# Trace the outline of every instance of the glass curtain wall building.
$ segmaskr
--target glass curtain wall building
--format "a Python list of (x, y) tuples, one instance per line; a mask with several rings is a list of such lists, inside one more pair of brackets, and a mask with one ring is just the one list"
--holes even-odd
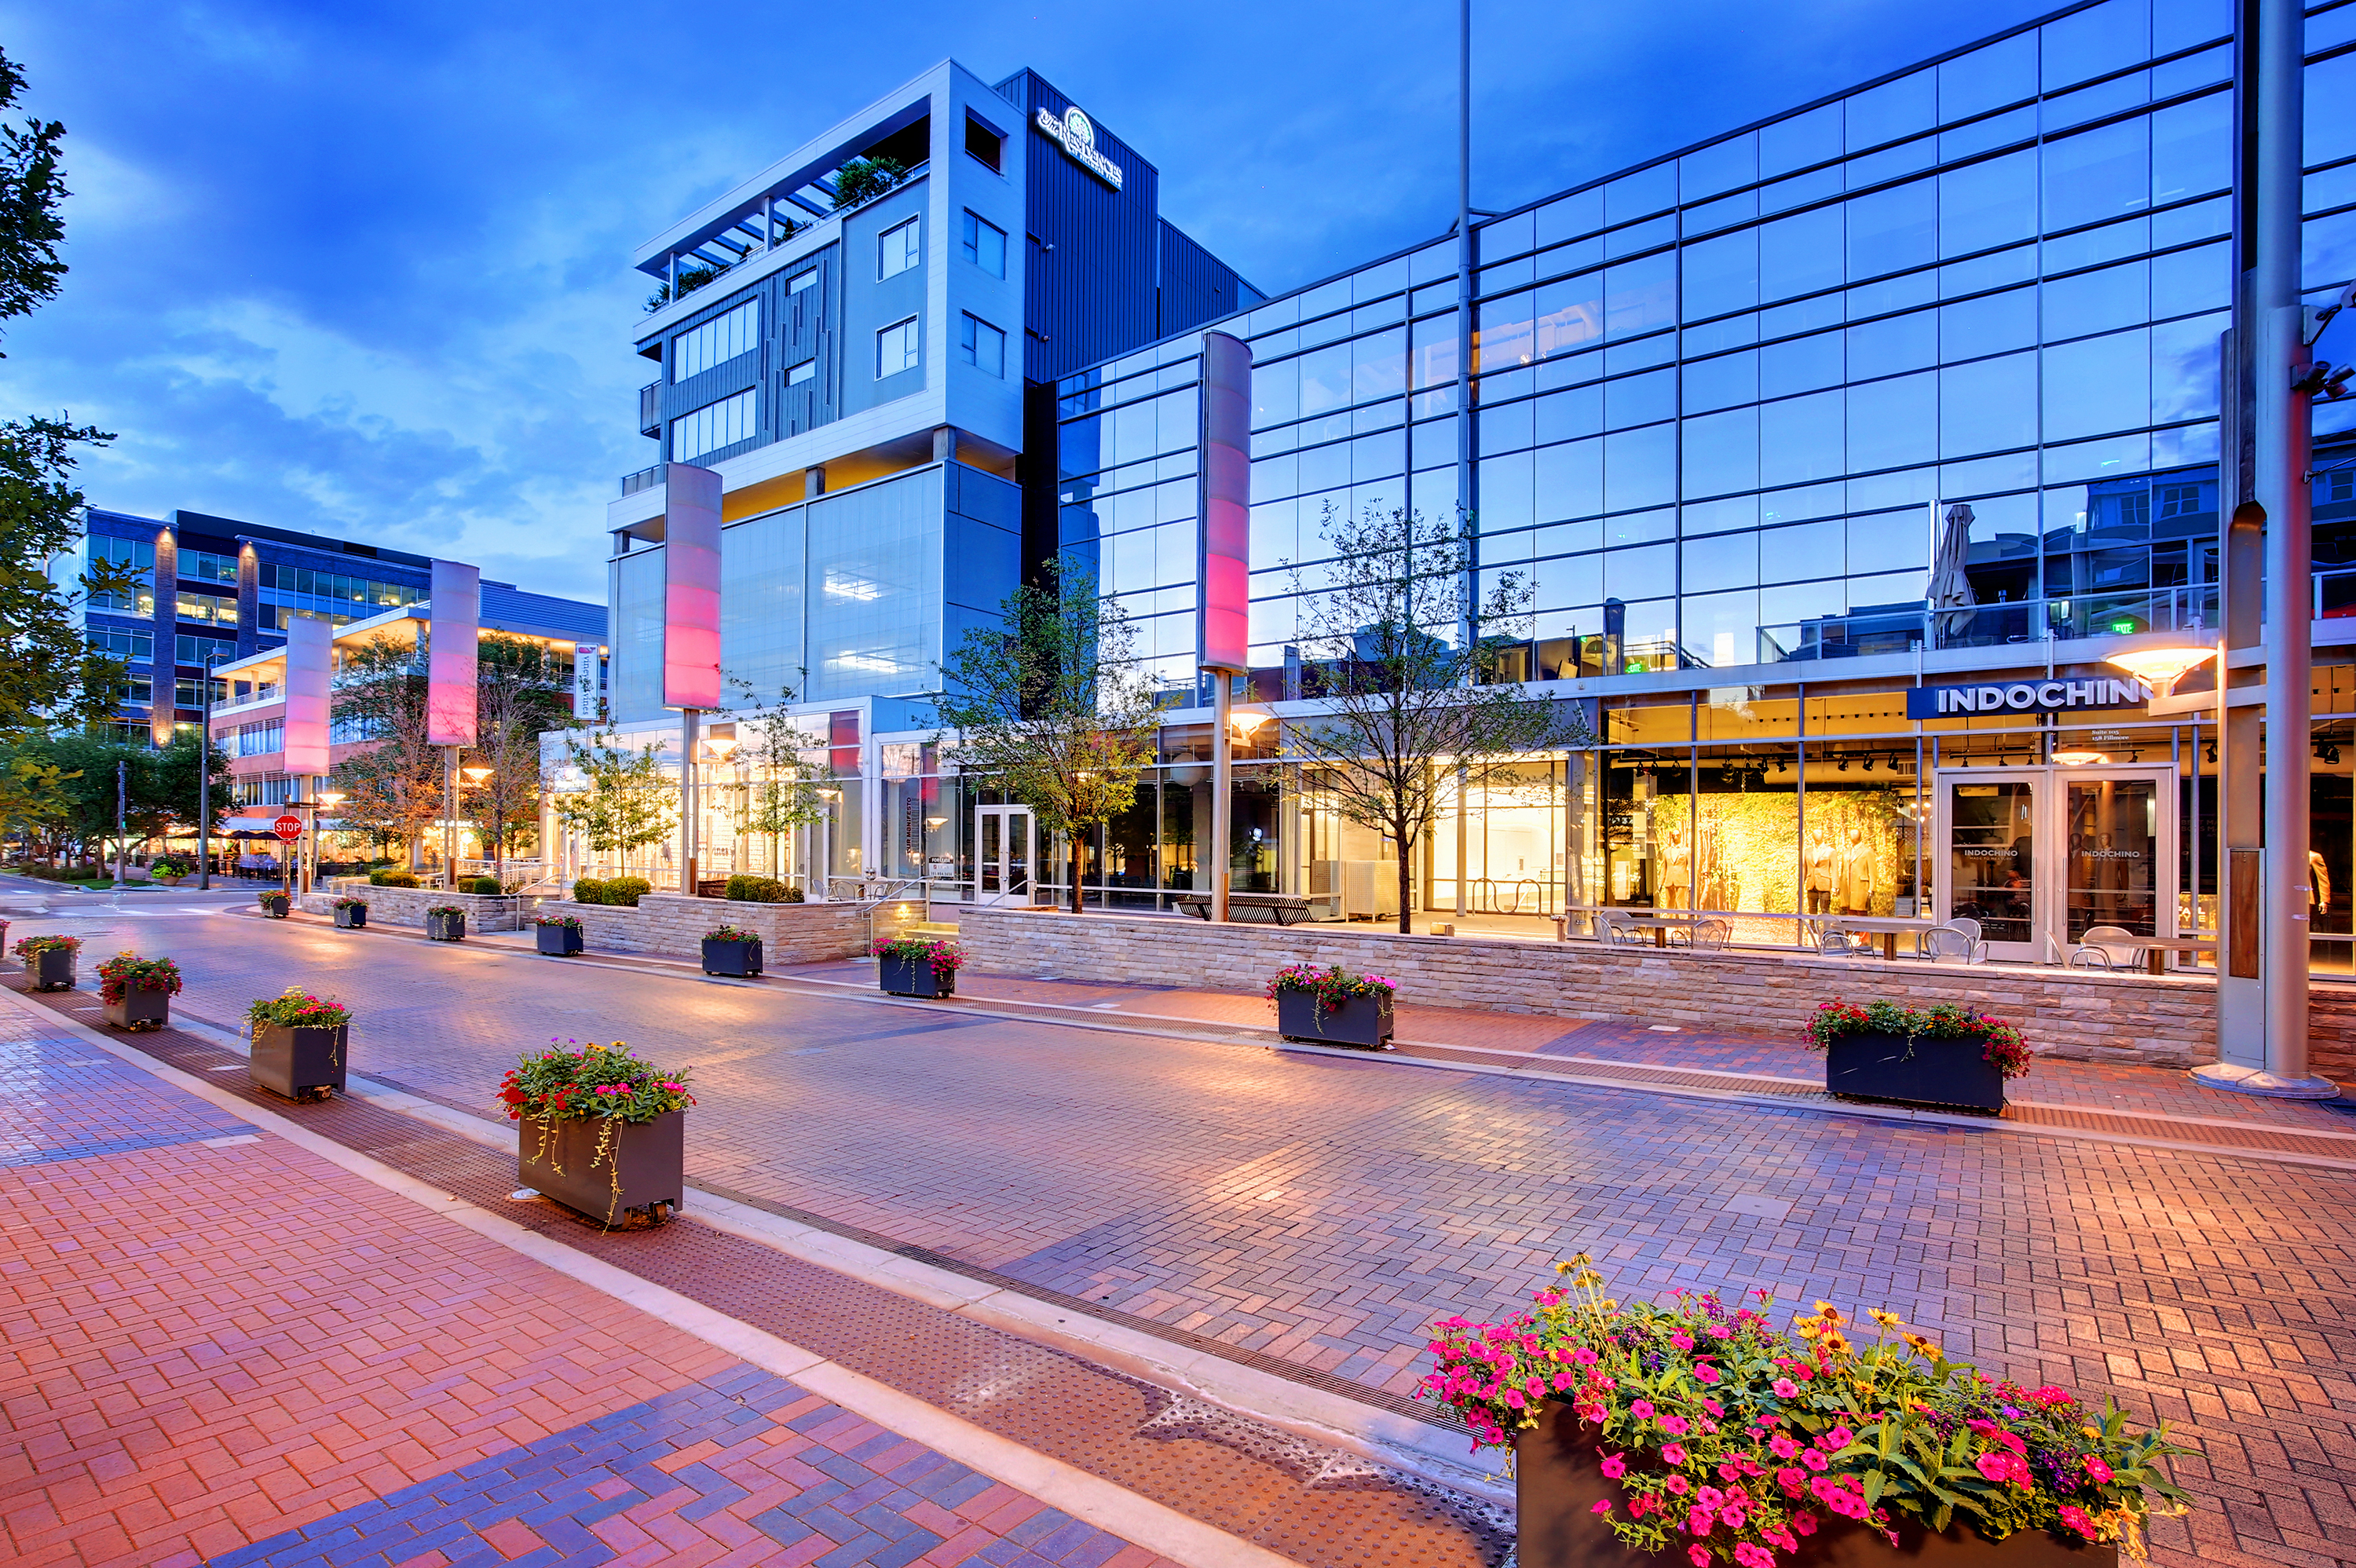
[[(1264, 303), (1217, 324), (1253, 349), (1251, 699), (1282, 719), (1297, 698), (1330, 515), (1401, 508), (1471, 518), (1483, 584), (1513, 573), (1536, 594), (1507, 671), (1580, 709), (1597, 744), (1529, 759), (1520, 780), (1456, 805), (1462, 820), (1421, 847), (1418, 898), (1432, 911), (1538, 915), (1618, 902), (1728, 912), (1740, 938), (1795, 941), (1810, 912), (1970, 914), (2004, 955), (2043, 957), (2100, 923), (2165, 934), (2199, 928), (2212, 891), (2214, 774), (2202, 724), (2150, 721), (2138, 704), (1908, 719), (1907, 688), (2119, 675), (2101, 661), (2140, 640), (2216, 624), (2220, 334), (2229, 323), (2235, 170), (2233, 11), (2216, 0), (2103, 0), (1478, 225), (1472, 322), (1457, 320), (1457, 242), (1451, 237)], [(1183, 705), (1203, 700), (1194, 645), (1197, 332), (1065, 378), (1057, 384), (1059, 544), (1089, 559), (1142, 633), (1141, 650)], [(2316, 523), (2318, 931), (2341, 934), (2318, 959), (2344, 964), (2351, 866), (2347, 615), (2356, 609), (2356, 447), (2334, 447), (2356, 405), (2319, 407)], [(1235, 885), (1304, 893), (1328, 919), (1387, 913), (1359, 871), (1392, 851), (1323, 802), (1269, 743), (1237, 788)], [(2356, 6), (2319, 6), (2308, 19), (2307, 282), (2321, 304), (2356, 271)], [(1193, 884), (1205, 713), (1174, 714), (1156, 788), (1095, 850), (1108, 898), (1151, 901)], [(1472, 493), (1459, 494), (1458, 421), (1472, 420)], [(1470, 340), (1472, 408), (1459, 408), (1459, 345)]]

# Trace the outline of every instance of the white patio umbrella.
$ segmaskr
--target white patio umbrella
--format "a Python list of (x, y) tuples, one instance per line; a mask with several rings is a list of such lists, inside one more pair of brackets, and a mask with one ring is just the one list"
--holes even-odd
[(1976, 601), (1966, 571), (1970, 528), (1976, 517), (1969, 504), (1958, 502), (1949, 507), (1944, 513), (1935, 551), (1929, 589), (1935, 638), (1941, 645), (1959, 637), (1968, 629), (1974, 618)]

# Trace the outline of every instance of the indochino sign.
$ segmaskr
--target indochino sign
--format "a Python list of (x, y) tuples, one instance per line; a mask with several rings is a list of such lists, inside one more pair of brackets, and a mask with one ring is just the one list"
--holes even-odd
[(1907, 689), (1906, 718), (1918, 720), (2007, 712), (2051, 713), (2106, 710), (2147, 706), (2153, 699), (2153, 688), (2143, 680), (2099, 677), (1999, 682), (1921, 686)]

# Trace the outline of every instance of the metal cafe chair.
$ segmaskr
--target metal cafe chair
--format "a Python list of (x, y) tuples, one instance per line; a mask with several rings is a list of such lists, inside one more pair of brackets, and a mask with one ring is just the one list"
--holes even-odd
[(1841, 957), (1872, 956), (1876, 951), (1869, 944), (1860, 944), (1852, 933), (1834, 926), (1826, 926), (1820, 931), (1818, 937), (1818, 950), (1821, 955)]
[(2138, 951), (2131, 944), (2134, 933), (2117, 926), (2094, 926), (2084, 933), (2080, 944), (2072, 951), (2067, 963), (2070, 967), (2110, 971), (2135, 966)]
[(1602, 910), (1596, 912), (1594, 925), (1597, 940), (1609, 944), (1641, 944), (1644, 938), (1627, 915), (1611, 910)]
[(1924, 957), (1933, 963), (1959, 962), (1968, 965), (1986, 963), (1988, 944), (1953, 923), (1932, 928), (1922, 935), (1922, 951)]
[(1730, 942), (1731, 932), (1730, 922), (1713, 918), (1702, 921), (1683, 932), (1672, 931), (1668, 938), (1673, 944), (1682, 944), (1697, 951), (1723, 951)]
[(1944, 923), (1947, 926), (1965, 933), (1973, 943), (1980, 943), (1983, 935), (1982, 923), (1972, 917), (1954, 916)]

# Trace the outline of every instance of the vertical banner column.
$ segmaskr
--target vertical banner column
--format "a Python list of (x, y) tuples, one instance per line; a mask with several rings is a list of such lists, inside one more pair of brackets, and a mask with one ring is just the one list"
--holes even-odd
[(662, 651), (663, 705), (682, 710), (681, 766), (682, 868), (680, 892), (696, 896), (700, 854), (697, 787), (698, 718), (721, 706), (722, 688), (720, 621), (722, 477), (714, 471), (688, 464), (666, 464), (665, 495), (664, 619)]
[(431, 564), (428, 634), (427, 743), (444, 748), (444, 876), (445, 888), (455, 886), (457, 836), (457, 757), (460, 750), (477, 743), (477, 681), (480, 609), (480, 576), (476, 566), (436, 559)]
[(1226, 921), (1231, 878), (1232, 752), (1230, 709), (1234, 678), (1248, 670), (1251, 353), (1247, 344), (1226, 333), (1206, 332), (1202, 359), (1198, 515), (1198, 644), (1200, 665), (1213, 678), (1215, 720), (1213, 796), (1208, 854), (1212, 922)]
[[(316, 865), (317, 844), (316, 826), (318, 782), (330, 772), (332, 628), (327, 621), (312, 617), (299, 617), (287, 624), (284, 688), (283, 762), (295, 799), (311, 803), (310, 850), (303, 876), (294, 883), (298, 891), (308, 891), (311, 869)], [(288, 846), (290, 854), (302, 854), (295, 846)]]

